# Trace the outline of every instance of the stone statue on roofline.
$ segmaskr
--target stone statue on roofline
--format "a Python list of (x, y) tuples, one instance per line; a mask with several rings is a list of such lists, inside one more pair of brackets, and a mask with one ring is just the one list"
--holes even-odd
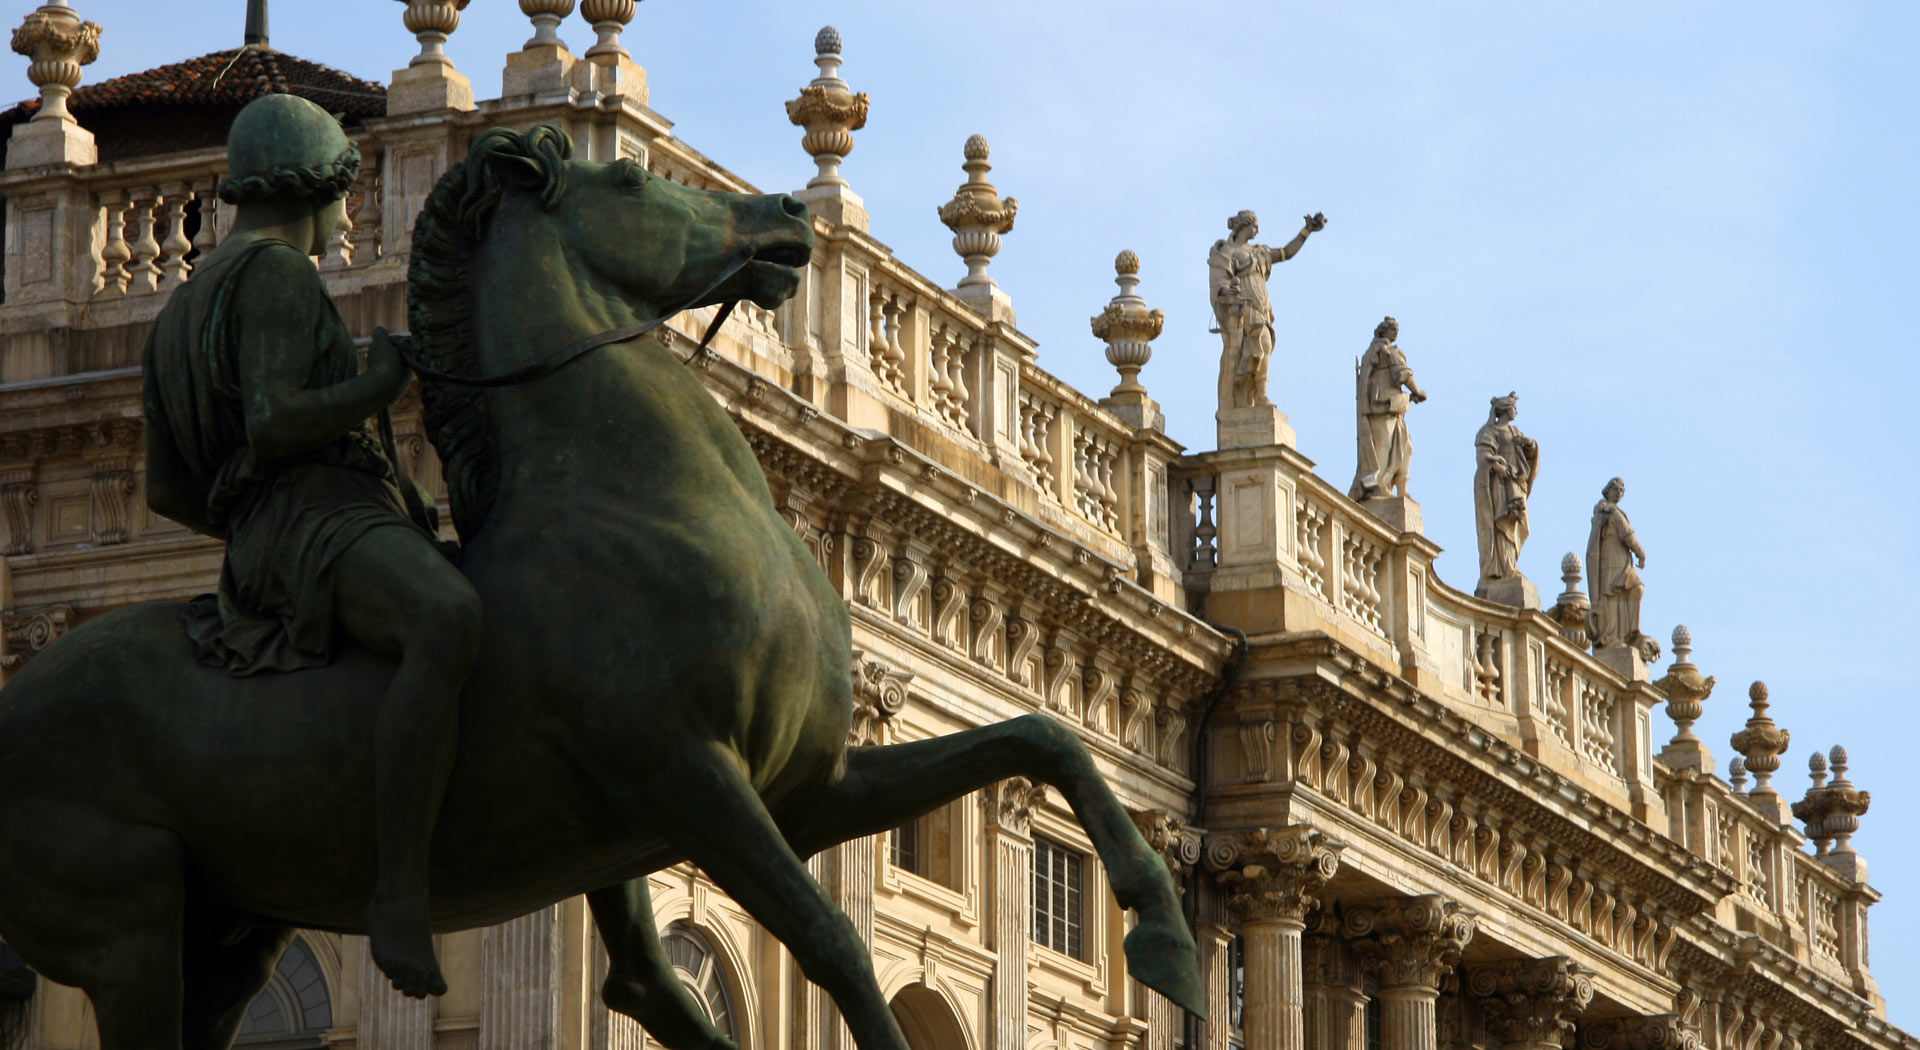
[(1406, 497), (1412, 448), (1405, 416), (1411, 404), (1427, 400), (1396, 341), (1399, 331), (1398, 321), (1389, 316), (1376, 326), (1370, 346), (1356, 365), (1357, 439), (1356, 473), (1348, 495), (1358, 502), (1393, 495)]
[(1538, 594), (1519, 569), (1518, 560), (1529, 533), (1528, 501), (1539, 467), (1538, 443), (1524, 435), (1512, 422), (1517, 414), (1517, 393), (1491, 399), (1490, 416), (1475, 437), (1476, 462), (1474, 501), (1480, 572), (1476, 596), (1524, 608), (1538, 608)]
[(1229, 237), (1215, 242), (1209, 254), (1210, 299), (1223, 345), (1218, 386), (1220, 410), (1272, 405), (1266, 390), (1270, 358), (1275, 345), (1274, 316), (1267, 285), (1274, 264), (1294, 258), (1311, 234), (1324, 229), (1327, 219), (1321, 212), (1306, 216), (1301, 230), (1287, 244), (1277, 249), (1251, 242), (1259, 229), (1257, 215), (1245, 209), (1228, 219)]
[(1638, 668), (1639, 676), (1645, 676), (1644, 664), (1656, 660), (1660, 652), (1658, 642), (1640, 632), (1640, 608), (1645, 586), (1636, 568), (1645, 568), (1646, 556), (1626, 514), (1618, 505), (1625, 492), (1624, 482), (1618, 477), (1609, 480), (1594, 508), (1586, 557), (1587, 580), (1591, 606), (1589, 628), (1596, 656), (1612, 662)]

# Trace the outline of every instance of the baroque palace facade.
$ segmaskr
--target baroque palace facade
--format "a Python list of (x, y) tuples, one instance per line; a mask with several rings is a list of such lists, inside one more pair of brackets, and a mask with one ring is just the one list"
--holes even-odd
[[(871, 943), (876, 970), (916, 1050), (1536, 1050), (1890, 1050), (1918, 1045), (1890, 1024), (1868, 965), (1867, 910), (1878, 898), (1848, 841), (1867, 798), (1816, 755), (1815, 789), (1791, 808), (1770, 782), (1786, 744), (1758, 683), (1729, 783), (1688, 727), (1710, 689), (1676, 630), (1674, 663), (1655, 681), (1635, 652), (1592, 652), (1576, 558), (1557, 604), (1481, 600), (1437, 580), (1415, 507), (1355, 499), (1312, 471), (1277, 415), (1210, 452), (1187, 452), (1164, 435), (1159, 411), (1135, 379), (1162, 321), (1134, 292), (1137, 258), (1117, 259), (1119, 294), (1092, 322), (1123, 382), (1098, 400), (1047, 374), (988, 266), (1016, 211), (991, 185), (986, 141), (965, 143), (966, 182), (942, 212), (969, 274), (952, 290), (908, 267), (870, 236), (862, 202), (838, 172), (869, 105), (838, 76), (840, 37), (827, 29), (816, 42), (818, 74), (786, 107), (820, 170), (806, 190), (819, 241), (802, 293), (774, 312), (743, 305), (707, 353), (691, 355), (703, 310), (670, 335), (758, 452), (781, 508), (852, 608), (860, 677), (855, 742), (910, 740), (1042, 710), (1074, 726), (1185, 888), (1210, 987), (1212, 1021), (1199, 1023), (1127, 979), (1119, 947), (1127, 923), (1062, 800), (1019, 780), (814, 859), (815, 871)], [(635, 0), (581, 0), (598, 42), (576, 58), (555, 35), (575, 0), (520, 0), (536, 36), (506, 61), (502, 97), (482, 102), (442, 49), (465, 0), (413, 0), (403, 17), (422, 54), (383, 86), (255, 45), (77, 89), (99, 31), (53, 0), (13, 35), (42, 97), (6, 113), (4, 302), (0, 302), (0, 597), (6, 674), (83, 619), (129, 602), (182, 600), (214, 587), (221, 546), (147, 510), (142, 484), (139, 354), (150, 321), (230, 218), (216, 198), (226, 120), (260, 92), (292, 91), (342, 113), (366, 160), (344, 230), (318, 266), (352, 329), (403, 328), (410, 221), (437, 178), (486, 126), (562, 125), (586, 159), (637, 158), (659, 176), (701, 188), (751, 189), (673, 136), (620, 38)], [(643, 1046), (643, 1035), (597, 1002), (604, 952), (578, 898), (503, 925), (440, 938), (451, 992), (424, 1003), (393, 994), (356, 937), (303, 934), (251, 1010), (244, 1043), (349, 1050), (610, 1050)], [(677, 866), (652, 879), (673, 962), (741, 1050), (849, 1050), (845, 1028), (780, 947), (696, 870)], [(85, 997), (15, 968), (0, 975), (0, 1029), (27, 1050), (95, 1046)], [(414, 398), (399, 407), (400, 446), (416, 477), (439, 479)]]

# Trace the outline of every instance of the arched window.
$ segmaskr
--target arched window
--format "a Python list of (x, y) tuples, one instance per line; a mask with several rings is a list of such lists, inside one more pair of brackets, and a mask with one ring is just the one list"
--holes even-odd
[(663, 933), (662, 940), (668, 958), (683, 981), (694, 992), (694, 997), (705, 1009), (708, 1018), (716, 1028), (738, 1043), (738, 1037), (734, 1029), (731, 996), (717, 953), (699, 932), (685, 925), (675, 924)]
[(320, 1034), (333, 1025), (330, 996), (319, 963), (304, 938), (296, 937), (282, 955), (268, 984), (250, 1003), (235, 1043), (270, 1050), (305, 1050), (321, 1047)]

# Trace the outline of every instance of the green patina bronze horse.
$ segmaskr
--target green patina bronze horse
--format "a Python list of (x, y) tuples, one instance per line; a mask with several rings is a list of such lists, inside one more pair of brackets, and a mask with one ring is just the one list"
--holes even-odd
[[(908, 1050), (855, 930), (808, 873), (802, 858), (838, 842), (887, 830), (968, 792), (1019, 775), (1059, 788), (1088, 832), (1122, 905), (1139, 911), (1125, 947), (1131, 974), (1193, 1012), (1204, 1010), (1193, 945), (1165, 864), (1142, 840), (1075, 735), (1040, 715), (912, 744), (849, 749), (852, 678), (847, 607), (774, 507), (758, 461), (728, 415), (662, 344), (648, 336), (609, 343), (542, 377), (489, 389), (423, 381), (429, 433), (446, 466), (467, 575), (485, 603), (484, 647), (461, 702), (457, 756), (430, 851), (433, 926), (447, 931), (500, 922), (585, 892), (612, 959), (604, 997), (674, 1050), (726, 1047), (673, 975), (653, 925), (645, 874), (685, 859), (699, 866), (791, 950), (806, 975), (833, 996), (862, 1050)], [(370, 740), (392, 663), (349, 644), (328, 667), (241, 679), (195, 661), (181, 604), (147, 604), (97, 617), (40, 654), (0, 694), (0, 935), (46, 977), (85, 989), (94, 1003), (104, 1050), (222, 1050), (296, 927), (358, 932), (375, 863)], [(656, 320), (681, 307), (746, 299), (771, 308), (794, 294), (813, 236), (806, 208), (792, 198), (698, 191), (655, 178), (635, 163), (574, 161), (564, 133), (488, 131), (436, 187), (415, 227), (410, 298), (416, 357), (426, 376), (527, 374), (559, 347)]]

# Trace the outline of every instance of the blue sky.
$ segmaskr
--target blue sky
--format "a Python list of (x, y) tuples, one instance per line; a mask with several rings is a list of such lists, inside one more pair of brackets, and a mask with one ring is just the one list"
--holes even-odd
[[(1914, 302), (1920, 81), (1909, 45), (1920, 33), (1920, 7), (1907, 2), (1425, 2), (1325, 4), (1252, 0), (1173, 5), (1132, 1), (797, 2), (644, 2), (625, 40), (651, 77), (653, 104), (687, 141), (765, 190), (799, 188), (813, 172), (781, 107), (810, 77), (814, 30), (832, 22), (846, 37), (844, 77), (872, 97), (872, 116), (843, 170), (873, 212), (872, 233), (920, 271), (953, 283), (964, 271), (934, 213), (961, 180), (961, 142), (976, 131), (992, 140), (995, 182), (1022, 207), (993, 270), (1041, 347), (1039, 364), (1098, 396), (1117, 382), (1086, 322), (1113, 294), (1111, 258), (1126, 247), (1143, 257), (1141, 293), (1169, 319), (1141, 380), (1164, 405), (1174, 439), (1209, 448), (1217, 337), (1208, 334), (1205, 252), (1237, 209), (1259, 210), (1266, 242), (1284, 243), (1305, 211), (1326, 211), (1331, 223), (1271, 283), (1279, 327), (1271, 391), (1325, 475), (1344, 487), (1353, 467), (1352, 362), (1384, 313), (1401, 320), (1401, 346), (1432, 399), (1412, 410), (1413, 484), (1448, 583), (1472, 589), (1471, 442), (1493, 394), (1520, 392), (1520, 425), (1543, 446), (1524, 568), (1546, 596), (1559, 591), (1559, 556), (1584, 545), (1590, 508), (1609, 476), (1627, 480), (1626, 507), (1649, 554), (1644, 627), (1663, 642), (1675, 622), (1693, 628), (1697, 663), (1721, 681), (1698, 728), (1724, 769), (1751, 679), (1770, 683), (1776, 719), (1795, 735), (1778, 783), (1798, 798), (1810, 748), (1847, 745), (1856, 782), (1878, 797), (1856, 841), (1887, 898), (1873, 910), (1874, 970), (1896, 1022), (1919, 1025), (1920, 944), (1895, 932), (1920, 927), (1920, 765), (1904, 758), (1920, 729), (1910, 623), (1919, 586), (1914, 479), (1893, 461), (1908, 450), (1919, 379), (1900, 304)], [(164, 16), (150, 1), (72, 0), (106, 29), (94, 81), (240, 43), (244, 0), (179, 4)], [(391, 0), (282, 3), (272, 12), (275, 47), (382, 81), (416, 50)], [(498, 95), (503, 58), (531, 29), (507, 0), (475, 0), (447, 49), (483, 98)], [(575, 15), (561, 31), (578, 54), (593, 36)], [(31, 93), (18, 58), (15, 95)]]

